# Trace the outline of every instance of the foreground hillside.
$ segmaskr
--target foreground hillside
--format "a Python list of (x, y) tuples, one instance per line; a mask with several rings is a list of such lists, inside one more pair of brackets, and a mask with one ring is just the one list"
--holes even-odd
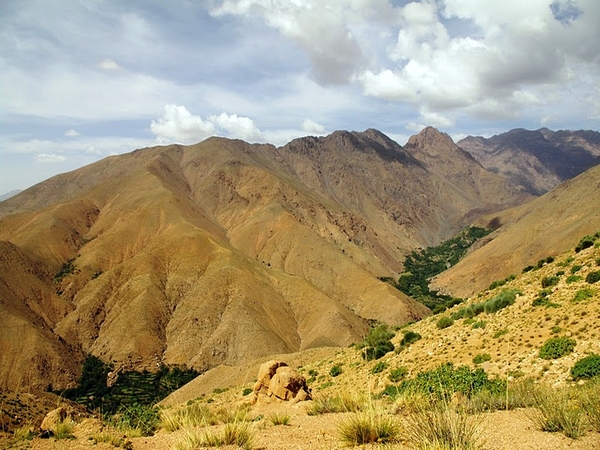
[[(571, 251), (533, 262), (522, 273), (494, 283), (487, 289), (443, 313), (377, 336), (384, 340), (390, 338), (395, 350), (369, 361), (362, 356), (366, 349), (358, 345), (347, 348), (325, 348), (277, 356), (306, 376), (314, 398), (311, 402), (290, 403), (274, 400), (251, 405), (251, 394), (261, 360), (238, 366), (220, 366), (205, 373), (161, 402), (159, 418), (149, 436), (140, 437), (137, 427), (108, 421), (80, 420), (72, 432), (76, 438), (68, 441), (56, 438), (27, 440), (5, 435), (5, 443), (39, 449), (62, 448), (67, 441), (70, 448), (113, 448), (118, 446), (136, 449), (197, 449), (229, 444), (246, 449), (335, 449), (367, 443), (360, 448), (383, 449), (465, 448), (477, 449), (591, 449), (600, 446), (600, 380), (587, 378), (600, 375), (600, 321), (600, 233), (581, 239)], [(585, 369), (572, 370), (585, 359), (597, 358)]]
[[(281, 148), (213, 137), (195, 146), (156, 147), (106, 159), (73, 172), (54, 177), (0, 204), (0, 345), (0, 388), (62, 389), (76, 382), (85, 354), (93, 354), (118, 369), (156, 370), (162, 365), (185, 365), (201, 371), (222, 363), (234, 364), (268, 355), (324, 346), (345, 346), (363, 337), (373, 321), (401, 324), (427, 316), (429, 310), (378, 278), (398, 276), (404, 255), (413, 248), (430, 245), (453, 235), (476, 216), (520, 203), (528, 198), (497, 175), (490, 174), (437, 130), (427, 129), (405, 149), (378, 131), (336, 132), (327, 137), (298, 139)], [(430, 156), (438, 151), (459, 161), (447, 176)], [(459, 165), (468, 176), (455, 176)]]

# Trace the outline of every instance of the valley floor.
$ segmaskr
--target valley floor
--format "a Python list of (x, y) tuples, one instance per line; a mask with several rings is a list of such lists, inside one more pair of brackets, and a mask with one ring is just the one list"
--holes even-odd
[[(295, 405), (283, 404), (269, 404), (252, 408), (252, 415), (265, 417), (253, 423), (254, 433), (253, 449), (284, 450), (296, 450), (300, 449), (325, 450), (348, 448), (339, 438), (338, 427), (351, 413), (326, 414), (315, 416), (306, 415), (304, 403)], [(528, 416), (528, 410), (522, 410), (500, 411), (481, 415), (481, 422), (480, 426), (483, 450), (513, 450), (554, 449), (587, 450), (600, 448), (600, 433), (590, 433), (576, 440), (570, 439), (559, 433), (537, 431)], [(37, 438), (31, 441), (17, 443), (8, 439), (0, 440), (0, 448), (47, 450), (78, 449), (110, 449), (115, 447), (106, 443), (95, 444), (91, 437), (95, 427), (83, 423), (76, 432), (77, 439), (58, 440)], [(171, 433), (162, 431), (151, 437), (131, 438), (131, 449), (136, 450), (174, 449), (185, 437), (185, 432), (181, 430)], [(415, 448), (402, 441), (393, 445), (373, 444), (356, 447), (365, 449), (400, 450)], [(271, 425), (266, 419), (274, 414), (285, 414), (291, 419), (288, 425)], [(216, 430), (221, 426), (210, 427)]]

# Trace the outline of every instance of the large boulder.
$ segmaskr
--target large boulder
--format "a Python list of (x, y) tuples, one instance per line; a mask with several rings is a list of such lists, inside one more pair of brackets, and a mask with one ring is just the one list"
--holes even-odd
[(68, 418), (72, 418), (72, 411), (65, 407), (59, 407), (47, 413), (42, 422), (40, 426), (41, 431), (43, 436), (46, 435), (53, 435), (56, 431), (57, 427)]
[(311, 399), (311, 392), (303, 375), (290, 367), (284, 362), (274, 361), (270, 361), (261, 365), (254, 389), (254, 402), (258, 401), (261, 397), (268, 399), (276, 399), (284, 401), (292, 401), (297, 402)]

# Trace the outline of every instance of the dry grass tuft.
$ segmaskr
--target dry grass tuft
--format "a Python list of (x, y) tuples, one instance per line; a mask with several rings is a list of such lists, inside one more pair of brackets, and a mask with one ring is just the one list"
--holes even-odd
[(372, 403), (365, 411), (356, 412), (341, 422), (338, 427), (338, 431), (341, 439), (344, 443), (351, 445), (359, 445), (371, 443), (384, 443), (393, 442), (398, 439), (400, 432), (400, 424), (396, 418), (375, 407)]
[(362, 393), (349, 394), (344, 392), (333, 395), (326, 395), (315, 398), (307, 410), (307, 415), (317, 415), (329, 413), (350, 412), (357, 412), (362, 411), (369, 402), (368, 397)]
[(529, 418), (537, 427), (543, 431), (554, 432), (562, 432), (566, 436), (575, 439), (579, 438), (584, 434), (588, 425), (586, 411), (578, 405), (577, 399), (572, 396), (568, 389), (555, 389), (548, 387), (540, 387), (534, 394), (536, 405), (536, 409), (529, 413)]
[(165, 409), (160, 412), (161, 427), (167, 431), (172, 432), (182, 428), (201, 426), (209, 426), (217, 423), (217, 419), (213, 413), (206, 407), (197, 403), (191, 403), (193, 404), (177, 409)]
[(434, 406), (424, 407), (414, 412), (405, 418), (406, 437), (414, 447), (423, 450), (435, 449), (454, 450), (474, 450), (482, 448), (482, 441), (481, 430), (482, 416), (469, 415), (464, 408), (456, 408), (447, 402), (442, 402)]

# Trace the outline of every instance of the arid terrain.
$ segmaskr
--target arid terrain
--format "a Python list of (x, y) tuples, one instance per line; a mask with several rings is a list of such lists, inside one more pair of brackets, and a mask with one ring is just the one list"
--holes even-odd
[[(300, 138), (281, 148), (213, 138), (193, 146), (155, 147), (108, 159), (48, 180), (0, 203), (0, 448), (75, 448), (190, 449), (223, 446), (263, 449), (331, 449), (362, 444), (361, 448), (588, 449), (600, 447), (600, 391), (595, 381), (576, 377), (571, 370), (584, 358), (600, 354), (600, 166), (593, 167), (536, 198), (523, 186), (487, 169), (445, 134), (428, 127), (402, 147), (376, 130), (334, 133), (324, 138)], [(107, 368), (100, 383), (106, 387), (131, 371), (145, 376), (168, 367), (194, 368), (202, 374), (169, 395), (153, 409), (126, 409), (102, 416), (55, 394), (83, 383), (82, 366), (92, 356)], [(431, 279), (431, 287), (462, 300), (437, 315), (399, 289), (394, 280), (404, 271), (403, 259), (412, 251), (441, 244), (467, 226), (479, 226), (491, 232), (474, 244), (460, 262)], [(253, 394), (260, 366), (267, 360), (283, 361), (307, 380), (313, 399), (294, 403)], [(465, 440), (450, 446), (426, 441), (420, 431), (444, 422)], [(65, 433), (39, 433), (44, 415), (60, 406), (65, 412)], [(375, 438), (351, 440), (341, 430), (356, 430), (361, 419), (364, 434)], [(383, 352), (365, 359), (376, 332)], [(544, 407), (564, 414), (550, 427)], [(543, 355), (547, 346), (560, 347), (561, 354)]]

